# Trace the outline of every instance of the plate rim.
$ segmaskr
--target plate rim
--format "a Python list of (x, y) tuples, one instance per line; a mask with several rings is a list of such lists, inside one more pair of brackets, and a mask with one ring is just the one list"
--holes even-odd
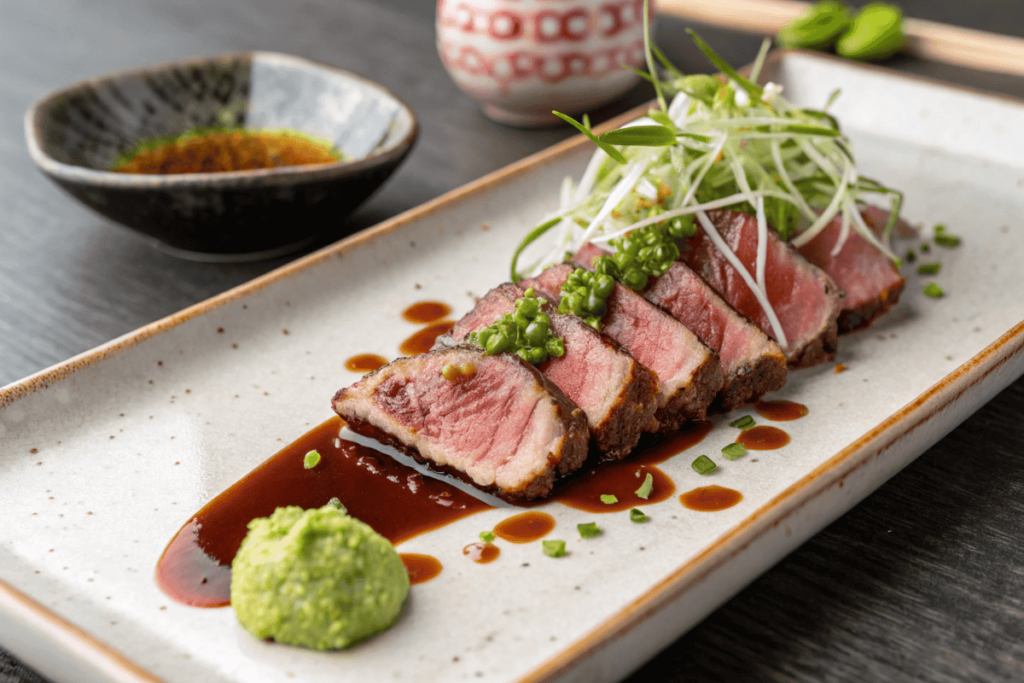
[[(748, 515), (740, 523), (691, 560), (678, 567), (645, 592), (519, 679), (515, 683), (548, 683), (558, 679), (602, 647), (636, 629), (753, 542), (762, 531), (775, 526), (958, 400), (962, 395), (1024, 352), (1024, 321), (1020, 322), (887, 418)], [(0, 409), (178, 326), (278, 282), (383, 237), (423, 217), (457, 205), (539, 165), (591, 143), (582, 135), (578, 134), (449, 191), (437, 197), (253, 279), (0, 388)], [(143, 683), (166, 683), (133, 660), (0, 578), (0, 612), (22, 618), (24, 624), (67, 644), (66, 653), (118, 677), (113, 680)], [(929, 84), (941, 89), (963, 92), (1024, 107), (1024, 99), (920, 75), (893, 71), (880, 66), (850, 62), (835, 56), (802, 50), (775, 49), (766, 58), (764, 68), (780, 64), (789, 55), (800, 55), (894, 78)], [(593, 128), (599, 134), (642, 116), (654, 102), (643, 103)]]

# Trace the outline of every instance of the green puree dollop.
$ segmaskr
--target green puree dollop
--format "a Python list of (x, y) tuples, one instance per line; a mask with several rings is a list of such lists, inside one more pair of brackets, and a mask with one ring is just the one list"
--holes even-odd
[(241, 624), (256, 637), (317, 649), (342, 649), (389, 628), (397, 619), (409, 592), (409, 579), (403, 563), (391, 544), (367, 525), (329, 504), (319, 509), (304, 510), (298, 507), (279, 507), (270, 517), (253, 519), (248, 525), (249, 531), (232, 563), (231, 603)]

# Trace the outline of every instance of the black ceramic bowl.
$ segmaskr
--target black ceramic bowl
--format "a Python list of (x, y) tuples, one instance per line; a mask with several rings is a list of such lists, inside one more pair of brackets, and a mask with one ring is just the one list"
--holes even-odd
[[(326, 232), (345, 234), (341, 221), (381, 185), (410, 151), (419, 130), (413, 111), (383, 87), (341, 69), (278, 53), (246, 52), (174, 62), (101, 77), (64, 88), (37, 101), (25, 115), (25, 129), (31, 157), (44, 174), (80, 201), (116, 222), (157, 240), (162, 248), (185, 258), (226, 261), (266, 258), (295, 250)], [(115, 173), (111, 169), (122, 154), (132, 151), (139, 142), (198, 128), (235, 127), (250, 129), (292, 129), (333, 143), (348, 159), (328, 164), (228, 172), (161, 175)]]

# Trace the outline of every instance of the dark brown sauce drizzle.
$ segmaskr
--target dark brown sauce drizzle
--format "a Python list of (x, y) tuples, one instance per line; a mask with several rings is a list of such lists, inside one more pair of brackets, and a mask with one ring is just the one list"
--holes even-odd
[(346, 360), (345, 365), (346, 369), (353, 372), (367, 373), (382, 367), (389, 362), (383, 357), (375, 354), (359, 354)]
[(451, 310), (450, 306), (441, 302), (429, 301), (415, 303), (402, 311), (402, 317), (409, 322), (417, 324), (422, 324), (431, 323), (440, 320), (450, 314)]
[(750, 450), (772, 450), (780, 448), (786, 445), (790, 442), (790, 438), (788, 434), (782, 430), (772, 426), (756, 426), (742, 432), (736, 441)]
[(786, 400), (776, 400), (772, 401), (759, 401), (754, 404), (754, 408), (758, 414), (767, 419), (774, 421), (790, 421), (802, 418), (808, 414), (809, 410), (805, 405), (799, 403)]
[(435, 323), (423, 328), (406, 339), (400, 346), (401, 353), (407, 356), (412, 356), (428, 352), (433, 346), (437, 338), (451, 330), (454, 325), (453, 321), (447, 320)]
[[(645, 437), (631, 456), (621, 461), (601, 463), (573, 476), (558, 488), (551, 499), (573, 508), (596, 513), (611, 513), (660, 502), (672, 496), (676, 489), (674, 482), (656, 465), (700, 443), (714, 427), (710, 421), (699, 421), (686, 425), (683, 429), (669, 437)], [(653, 478), (653, 489), (647, 499), (640, 498), (635, 492), (644, 482), (649, 472)], [(601, 501), (601, 495), (615, 495), (617, 502), (608, 504)]]
[(441, 572), (443, 568), (441, 562), (431, 555), (410, 553), (401, 553), (400, 557), (406, 568), (409, 578), (410, 584), (421, 584), (436, 578)]
[[(337, 438), (342, 422), (337, 416), (320, 425), (270, 458), (204, 507), (184, 525), (166, 549), (157, 566), (156, 579), (162, 590), (174, 599), (185, 604), (210, 607), (228, 605), (230, 598), (230, 564), (246, 533), (249, 520), (270, 515), (279, 506), (294, 505), (308, 509), (326, 505), (332, 497), (338, 497), (353, 517), (362, 520), (395, 544), (488, 508), (487, 504), (441, 480), (428, 477), (368, 447)], [(308, 470), (303, 467), (304, 454), (315, 449), (323, 456), (316, 466)]]
[(462, 551), (464, 555), (468, 556), (474, 562), (481, 564), (486, 564), (494, 561), (500, 554), (500, 548), (491, 543), (481, 542), (475, 542), (464, 547)]
[(679, 498), (682, 505), (688, 509), (705, 512), (720, 511), (734, 506), (743, 500), (743, 496), (741, 492), (728, 488), (715, 485), (697, 488), (682, 494)]
[(556, 522), (550, 514), (536, 511), (521, 513), (506, 519), (496, 525), (493, 531), (499, 537), (510, 542), (520, 544), (532, 542), (541, 539), (554, 529)]

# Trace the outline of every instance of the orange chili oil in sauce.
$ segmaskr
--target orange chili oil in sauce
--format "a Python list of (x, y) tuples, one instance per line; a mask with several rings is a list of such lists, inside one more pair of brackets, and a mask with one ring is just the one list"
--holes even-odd
[(442, 319), (451, 313), (451, 307), (441, 302), (431, 301), (425, 301), (413, 304), (407, 308), (402, 312), (402, 316), (406, 321), (417, 324), (422, 324), (431, 323)]
[(437, 338), (449, 332), (454, 327), (454, 322), (449, 320), (445, 320), (427, 326), (412, 335), (400, 345), (400, 352), (407, 356), (412, 356), (428, 352), (433, 346)]
[(443, 568), (441, 562), (431, 555), (408, 553), (401, 553), (400, 557), (407, 570), (409, 577), (410, 583), (414, 585), (424, 583), (437, 577), (441, 572)]
[[(369, 525), (394, 544), (488, 508), (487, 504), (441, 480), (425, 476), (394, 459), (365, 446), (338, 438), (343, 421), (336, 417), (321, 424), (253, 470), (193, 516), (171, 541), (157, 565), (156, 580), (166, 594), (184, 604), (212, 607), (230, 604), (230, 565), (246, 533), (249, 520), (270, 515), (279, 506), (295, 505), (305, 509), (323, 506), (337, 496), (351, 515)], [(304, 466), (304, 455), (314, 449), (322, 455), (318, 465), (306, 470)]]
[(500, 522), (494, 527), (493, 532), (499, 537), (509, 542), (520, 544), (533, 542), (542, 538), (554, 529), (556, 522), (550, 514), (536, 511), (531, 511), (512, 516)]
[(129, 159), (118, 164), (113, 170), (120, 173), (149, 174), (212, 173), (331, 163), (341, 160), (341, 154), (329, 143), (316, 140), (302, 134), (284, 131), (219, 130), (201, 134), (187, 134), (174, 140), (140, 151)]
[(494, 561), (500, 554), (500, 548), (491, 543), (483, 542), (477, 542), (467, 545), (462, 549), (463, 555), (467, 556), (474, 562), (480, 564), (486, 564)]
[(753, 404), (755, 411), (764, 418), (774, 421), (790, 421), (802, 418), (808, 414), (809, 410), (804, 404), (786, 400), (775, 400), (773, 401), (759, 401)]
[(688, 509), (705, 512), (720, 511), (734, 506), (743, 500), (742, 493), (733, 489), (714, 485), (697, 488), (682, 494), (679, 498), (682, 505)]
[(353, 372), (367, 373), (387, 365), (388, 361), (383, 357), (375, 354), (359, 354), (346, 360), (345, 365), (346, 369)]
[(745, 447), (749, 450), (772, 450), (780, 448), (786, 445), (790, 442), (790, 436), (784, 431), (772, 426), (755, 426), (742, 432), (736, 441)]

